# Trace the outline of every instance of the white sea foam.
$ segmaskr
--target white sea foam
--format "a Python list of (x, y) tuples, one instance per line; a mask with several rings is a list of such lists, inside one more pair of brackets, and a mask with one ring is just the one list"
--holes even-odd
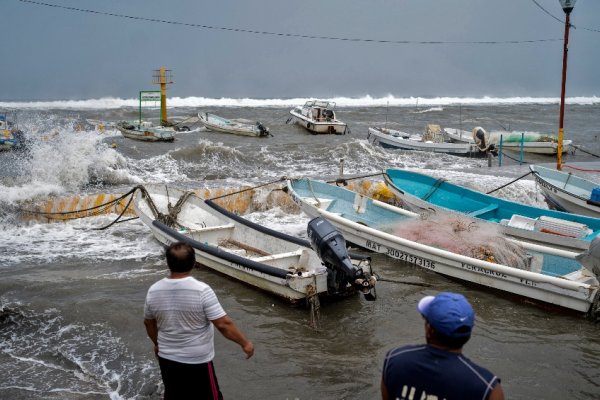
[[(12, 224), (0, 225), (5, 236), (10, 237), (10, 241), (0, 242), (0, 253), (4, 255), (0, 260), (0, 266), (7, 266), (23, 264), (46, 264), (74, 259), (98, 260), (107, 261), (138, 260), (161, 256), (162, 248), (155, 240), (147, 228), (138, 220), (116, 224), (105, 230), (93, 230), (107, 225), (116, 219), (117, 214), (55, 223), (42, 223)], [(35, 238), (34, 245), (31, 238)]]
[[(336, 102), (338, 107), (354, 107), (413, 106), (438, 107), (452, 105), (501, 105), (524, 104), (559, 104), (561, 98), (555, 97), (531, 97), (527, 96), (505, 97), (397, 97), (390, 94), (382, 97), (373, 97), (369, 95), (354, 98), (340, 96), (327, 99)], [(265, 99), (242, 98), (170, 97), (168, 101), (170, 107), (204, 107), (208, 106), (221, 107), (292, 107), (304, 104), (305, 101), (313, 99), (301, 97), (284, 99), (277, 98)], [(16, 102), (0, 102), (0, 108), (33, 109), (63, 109), (70, 110), (115, 109), (125, 107), (138, 107), (138, 99), (102, 98), (98, 99), (38, 101)], [(587, 105), (600, 103), (600, 96), (589, 96), (587, 97), (570, 97), (565, 99), (567, 104)]]

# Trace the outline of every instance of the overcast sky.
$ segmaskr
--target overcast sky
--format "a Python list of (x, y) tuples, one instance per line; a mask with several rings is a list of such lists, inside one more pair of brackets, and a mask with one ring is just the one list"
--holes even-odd
[[(39, 0), (44, 3), (140, 18), (165, 20), (179, 23), (295, 35), (413, 42), (406, 44), (314, 39), (291, 36), (257, 34), (146, 21), (70, 10), (15, 0), (0, 0), (2, 51), (0, 82), (0, 101), (88, 99), (106, 97), (135, 98), (139, 90), (158, 89), (151, 83), (153, 70), (163, 66), (172, 70), (175, 82), (169, 89), (169, 97), (245, 98), (350, 97), (374, 96), (419, 97), (510, 97), (515, 96), (560, 97), (564, 26), (564, 14), (558, 0), (262, 0)], [(568, 66), (567, 97), (600, 95), (600, 0), (579, 0), (572, 12)], [(470, 43), (421, 44), (428, 41), (457, 42), (480, 42), (535, 41), (531, 43), (478, 44)]]

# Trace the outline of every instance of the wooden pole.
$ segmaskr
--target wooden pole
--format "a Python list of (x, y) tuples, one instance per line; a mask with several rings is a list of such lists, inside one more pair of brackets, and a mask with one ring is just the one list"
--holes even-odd
[(566, 15), (565, 26), (563, 54), (562, 79), (561, 92), (560, 109), (559, 126), (557, 150), (557, 170), (561, 170), (562, 153), (563, 149), (564, 125), (564, 108), (565, 98), (566, 80), (568, 48), (568, 43), (570, 23), (570, 10), (565, 12)]

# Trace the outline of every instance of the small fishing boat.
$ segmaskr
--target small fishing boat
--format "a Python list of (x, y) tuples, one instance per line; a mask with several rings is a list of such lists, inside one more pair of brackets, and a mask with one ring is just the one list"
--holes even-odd
[(460, 129), (445, 127), (443, 130), (443, 134), (447, 137), (448, 141), (455, 143), (475, 143), (475, 142), (472, 136), (472, 132)]
[(385, 148), (418, 151), (423, 151), (469, 157), (482, 157), (486, 156), (488, 151), (493, 151), (493, 147), (481, 149), (476, 143), (455, 143), (444, 141), (442, 135), (436, 134), (428, 134), (432, 131), (428, 130), (425, 135), (413, 135), (393, 129), (376, 127), (368, 127), (368, 133), (367, 140), (375, 145), (379, 145)]
[(15, 125), (14, 121), (9, 120), (6, 113), (0, 113), (0, 151), (13, 150), (21, 149), (25, 147), (25, 137), (23, 132)]
[(120, 131), (124, 137), (136, 140), (144, 141), (157, 142), (155, 141), (171, 142), (175, 140), (174, 131), (176, 130), (172, 127), (166, 127), (153, 125), (151, 122), (145, 121), (138, 122), (138, 121), (130, 122), (132, 121), (122, 121), (115, 124), (116, 129)]
[[(556, 155), (558, 151), (558, 140), (556, 136), (542, 134), (535, 132), (523, 132), (514, 131), (510, 132), (490, 132), (488, 141), (499, 146), (502, 137), (502, 150), (521, 151), (521, 147), (524, 152), (546, 155)], [(562, 152), (565, 153), (571, 149), (572, 140), (563, 140)]]
[[(600, 312), (598, 304), (600, 298), (598, 276), (576, 259), (578, 253), (571, 252), (510, 239), (498, 234), (484, 234), (478, 227), (460, 220), (456, 215), (445, 221), (432, 217), (426, 220), (417, 214), (367, 197), (341, 187), (310, 179), (293, 179), (287, 181), (287, 192), (309, 217), (320, 216), (330, 221), (344, 236), (350, 242), (362, 247), (443, 275), (563, 307), (596, 315)], [(592, 253), (588, 258), (600, 264), (600, 259)]]
[(211, 131), (227, 133), (245, 136), (264, 137), (269, 136), (269, 129), (260, 122), (246, 123), (231, 120), (206, 112), (198, 113), (199, 122), (204, 125), (207, 129)]
[(503, 199), (448, 182), (442, 178), (438, 179), (428, 175), (412, 171), (397, 169), (386, 169), (384, 179), (391, 191), (404, 202), (407, 207), (427, 213), (427, 211), (459, 213), (471, 219), (496, 225), (503, 233), (522, 240), (573, 251), (581, 251), (587, 249), (594, 238), (600, 234), (600, 218), (595, 218), (551, 210), (523, 204)]
[(549, 206), (555, 209), (566, 212), (600, 218), (600, 184), (569, 173), (536, 165), (531, 165), (530, 169), (533, 173), (535, 181), (540, 187)]
[(290, 111), (291, 116), (287, 122), (293, 122), (302, 126), (314, 134), (345, 134), (349, 131), (346, 123), (338, 120), (334, 111), (336, 104), (333, 102), (318, 100), (311, 100), (306, 102), (303, 106), (296, 107)]
[(194, 248), (198, 262), (223, 274), (294, 302), (317, 295), (339, 297), (363, 291), (370, 300), (376, 280), (370, 270), (370, 259), (363, 257), (354, 263), (348, 256), (343, 237), (325, 220), (314, 220), (309, 223), (308, 232), (311, 242), (281, 233), (248, 221), (220, 207), (212, 201), (203, 199), (194, 194), (173, 188), (155, 185), (141, 188), (135, 192), (133, 203), (135, 211), (144, 224), (148, 226), (158, 241), (166, 245), (176, 241), (185, 241)]

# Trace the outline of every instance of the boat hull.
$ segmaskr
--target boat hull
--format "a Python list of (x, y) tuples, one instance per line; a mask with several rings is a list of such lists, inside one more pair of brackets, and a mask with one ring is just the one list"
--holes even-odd
[(533, 165), (529, 167), (533, 173), (535, 181), (541, 189), (547, 201), (553, 208), (575, 214), (585, 215), (591, 217), (600, 218), (600, 203), (591, 200), (592, 196), (592, 191), (600, 185), (571, 174)]
[[(558, 146), (556, 143), (546, 142), (523, 142), (523, 151), (529, 153), (544, 155), (556, 155), (558, 151)], [(502, 146), (503, 150), (508, 150), (520, 152), (521, 150), (521, 144), (512, 142), (513, 143), (503, 143)], [(567, 152), (571, 144), (571, 140), (565, 140), (563, 143), (563, 153)]]
[[(391, 191), (405, 202), (423, 210), (433, 209), (438, 212), (456, 213), (466, 218), (493, 226), (501, 232), (521, 240), (572, 251), (582, 251), (588, 249), (592, 240), (600, 234), (600, 219), (581, 216), (531, 206), (514, 202), (482, 193), (416, 172), (389, 168), (383, 176)], [(562, 229), (558, 224), (564, 223)]]
[(173, 135), (174, 130), (171, 128), (166, 128), (158, 127), (148, 128), (140, 127), (140, 129), (133, 128), (133, 129), (128, 128), (118, 123), (115, 127), (120, 131), (123, 136), (132, 139), (141, 141), (154, 142), (162, 141), (163, 142), (171, 142), (175, 140), (174, 133)]
[(207, 129), (211, 131), (253, 137), (265, 137), (269, 135), (268, 129), (260, 130), (257, 125), (245, 124), (235, 122), (207, 113), (198, 113), (199, 122)]
[(300, 111), (295, 109), (295, 110), (290, 111), (291, 117), (292, 115), (293, 122), (305, 128), (309, 131), (314, 134), (336, 134), (341, 135), (346, 134), (347, 130), (347, 124), (341, 121), (333, 120), (335, 121), (318, 121), (303, 115), (302, 115)]
[(461, 143), (444, 143), (424, 142), (420, 140), (406, 139), (400, 136), (395, 136), (386, 133), (376, 128), (369, 128), (368, 133), (367, 140), (375, 145), (379, 145), (384, 148), (405, 150), (414, 151), (422, 151), (446, 154), (467, 157), (484, 157), (488, 154), (480, 151), (475, 144)]
[[(534, 132), (491, 132), (488, 139), (490, 143), (493, 143), (499, 146), (502, 139), (502, 149), (520, 152), (522, 147), (523, 152), (545, 155), (556, 155), (558, 151), (558, 144), (556, 136), (546, 135)], [(572, 140), (563, 140), (562, 152), (565, 153), (571, 148)]]
[[(573, 272), (570, 278), (550, 276), (468, 257), (406, 239), (386, 232), (368, 223), (379, 219), (398, 223), (409, 218), (415, 218), (416, 214), (370, 199), (365, 199), (357, 193), (354, 202), (349, 201), (348, 194), (338, 194), (339, 191), (347, 191), (341, 188), (321, 190), (320, 183), (312, 182), (309, 189), (297, 180), (288, 181), (288, 193), (309, 217), (321, 216), (330, 221), (344, 236), (348, 241), (362, 247), (443, 275), (537, 300), (582, 312), (588, 312), (597, 299), (598, 281), (590, 272), (582, 268)], [(532, 249), (543, 249), (546, 253), (573, 260), (577, 254), (533, 245), (527, 245)]]
[[(152, 215), (152, 207), (141, 191), (137, 191), (134, 200), (134, 209), (144, 224), (150, 228), (155, 238), (165, 246), (177, 241), (186, 241), (194, 248), (197, 261), (203, 265), (225, 275), (293, 302), (306, 298), (312, 295), (327, 292), (327, 271), (314, 251), (307, 247), (308, 243), (294, 238), (284, 239), (285, 235), (278, 237), (248, 227), (216, 211), (203, 200), (193, 195), (184, 203), (177, 220), (180, 225), (187, 225), (186, 229), (174, 229), (164, 224)], [(169, 199), (173, 205), (185, 193), (172, 187), (166, 190), (152, 186), (149, 191), (152, 202), (159, 211), (168, 215), (167, 206)], [(197, 221), (188, 224), (184, 221)]]

